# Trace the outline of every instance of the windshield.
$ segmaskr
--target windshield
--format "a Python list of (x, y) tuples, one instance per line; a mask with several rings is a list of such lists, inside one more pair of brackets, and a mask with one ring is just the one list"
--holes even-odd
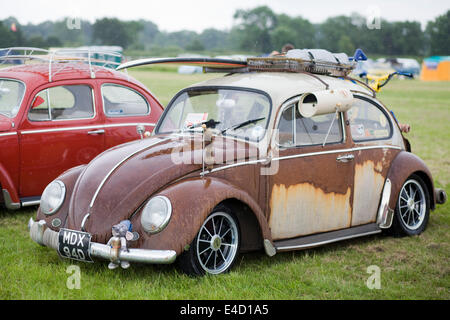
[(181, 94), (169, 106), (157, 129), (157, 133), (169, 133), (191, 131), (200, 123), (211, 120), (215, 121), (215, 128), (221, 131), (222, 134), (257, 141), (263, 138), (265, 134), (265, 130), (270, 117), (271, 103), (268, 97), (263, 94), (251, 91), (232, 89), (210, 89), (204, 90), (192, 89)]
[(24, 94), (25, 88), (24, 84), (18, 81), (2, 79), (0, 79), (0, 115), (3, 115), (12, 118), (16, 116), (19, 110)]

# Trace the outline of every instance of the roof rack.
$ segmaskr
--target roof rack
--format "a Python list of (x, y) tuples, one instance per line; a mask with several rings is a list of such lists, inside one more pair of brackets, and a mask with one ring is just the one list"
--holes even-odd
[(320, 74), (336, 76), (347, 76), (354, 68), (354, 64), (346, 64), (334, 62), (307, 60), (298, 58), (278, 57), (258, 57), (256, 58), (248, 58), (247, 61), (248, 67), (250, 71), (256, 71), (289, 72), (306, 72), (314, 74)]
[[(49, 82), (52, 82), (53, 76), (67, 68), (69, 63), (77, 62), (86, 63), (88, 64), (91, 78), (95, 78), (95, 72), (92, 66), (100, 66), (113, 69), (120, 65), (123, 59), (122, 54), (114, 51), (92, 49), (86, 48), (75, 49), (70, 48), (53, 50), (48, 50), (39, 48), (27, 47), (12, 47), (0, 49), (0, 65), (9, 62), (13, 62), (18, 61), (24, 64), (28, 61), (38, 61), (48, 63), (49, 75)], [(57, 64), (60, 68), (53, 68), (53, 64)]]

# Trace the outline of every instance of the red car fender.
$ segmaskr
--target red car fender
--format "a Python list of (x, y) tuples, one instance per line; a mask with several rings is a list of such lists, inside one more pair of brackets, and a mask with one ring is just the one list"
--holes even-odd
[(436, 203), (434, 188), (434, 185), (431, 173), (422, 159), (412, 153), (405, 151), (401, 151), (393, 161), (389, 170), (387, 177), (391, 182), (391, 195), (389, 203), (389, 208), (395, 210), (398, 197), (404, 183), (412, 174), (416, 174), (420, 176), (426, 185), (427, 187), (430, 198), (430, 206), (433, 211)]
[(248, 193), (224, 180), (212, 177), (194, 178), (177, 182), (155, 195), (160, 195), (165, 196), (171, 201), (172, 207), (172, 213), (171, 218), (166, 228), (159, 233), (152, 235), (147, 234), (142, 228), (140, 220), (141, 216), (140, 211), (132, 219), (133, 229), (141, 234), (137, 247), (147, 249), (174, 250), (179, 255), (193, 241), (206, 218), (220, 202), (230, 199), (235, 199), (245, 204), (252, 210), (259, 225), (263, 239), (272, 240), (269, 227), (263, 212), (255, 200), (250, 197)]
[(1, 189), (3, 189), (7, 190), (11, 198), (11, 201), (14, 203), (20, 204), (20, 199), (13, 181), (10, 176), (8, 172), (3, 165), (3, 164), (0, 163), (0, 181)]

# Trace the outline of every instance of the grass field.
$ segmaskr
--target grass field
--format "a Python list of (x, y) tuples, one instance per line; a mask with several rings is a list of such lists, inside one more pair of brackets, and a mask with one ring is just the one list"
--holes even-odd
[[(181, 273), (175, 265), (163, 266), (134, 265), (128, 270), (108, 270), (107, 263), (85, 264), (60, 259), (53, 250), (38, 246), (29, 239), (26, 225), (29, 218), (35, 215), (35, 208), (11, 212), (0, 209), (0, 299), (225, 299), (446, 299), (450, 299), (450, 204), (439, 206), (431, 215), (428, 228), (422, 235), (408, 238), (397, 238), (381, 235), (342, 242), (311, 250), (278, 254), (270, 258), (262, 252), (241, 255), (234, 268), (229, 274), (199, 278), (190, 278)], [(399, 120), (412, 125), (412, 132), (408, 135), (414, 152), (425, 160), (434, 175), (436, 186), (444, 188), (450, 194), (450, 126), (450, 83), (423, 83), (417, 80), (409, 81), (392, 81), (378, 97), (395, 112)], [(166, 106), (174, 92), (192, 83), (219, 75), (181, 75), (171, 72), (153, 72), (143, 69), (129, 72), (144, 83)], [(370, 265), (379, 266), (381, 273), (381, 288), (371, 290), (365, 284), (370, 275), (367, 270)], [(67, 268), (73, 264), (81, 270), (81, 288), (72, 290), (66, 286), (69, 275)]]

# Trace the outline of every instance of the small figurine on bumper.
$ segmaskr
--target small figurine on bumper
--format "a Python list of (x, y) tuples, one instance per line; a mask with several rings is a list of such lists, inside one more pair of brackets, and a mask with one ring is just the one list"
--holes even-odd
[(114, 255), (115, 258), (109, 263), (108, 268), (112, 270), (117, 268), (120, 265), (124, 269), (130, 268), (130, 263), (127, 261), (119, 261), (119, 253), (123, 250), (128, 251), (127, 245), (127, 241), (131, 241), (134, 240), (135, 236), (132, 232), (132, 226), (130, 220), (125, 220), (112, 227), (112, 236), (106, 245), (110, 245), (115, 254)]

